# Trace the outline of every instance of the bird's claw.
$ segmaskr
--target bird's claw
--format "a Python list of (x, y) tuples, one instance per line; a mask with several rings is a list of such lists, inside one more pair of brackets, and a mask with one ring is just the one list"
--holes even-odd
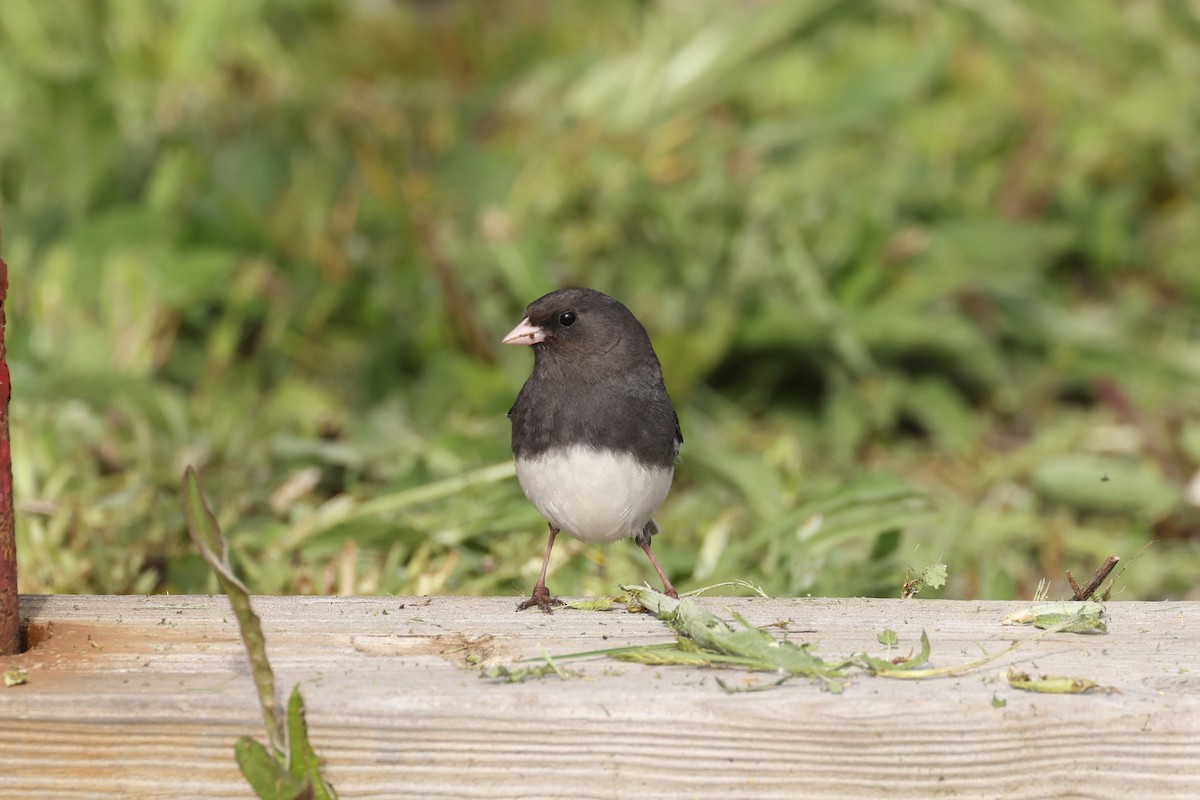
[(548, 614), (553, 613), (553, 607), (565, 605), (563, 601), (558, 598), (551, 596), (548, 590), (545, 586), (536, 586), (530, 598), (517, 605), (517, 612), (522, 611), (535, 606), (543, 612)]

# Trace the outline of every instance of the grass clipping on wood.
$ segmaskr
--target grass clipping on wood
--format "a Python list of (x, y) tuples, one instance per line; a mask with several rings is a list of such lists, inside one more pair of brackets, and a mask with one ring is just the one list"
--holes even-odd
[[(673, 643), (613, 648), (556, 656), (553, 663), (547, 655), (542, 666), (510, 667), (488, 677), (501, 677), (511, 681), (554, 674), (568, 678), (557, 662), (586, 657), (601, 656), (653, 666), (683, 666), (740, 669), (749, 671), (775, 673), (776, 679), (736, 688), (717, 678), (718, 685), (730, 692), (757, 691), (777, 686), (794, 677), (811, 680), (831, 692), (840, 693), (856, 675), (903, 679), (921, 679), (954, 676), (970, 672), (1050, 634), (1061, 632), (1104, 632), (1095, 625), (1103, 611), (1094, 603), (1057, 603), (1055, 624), (1043, 625), (1043, 630), (998, 652), (963, 664), (935, 668), (927, 666), (932, 649), (926, 632), (921, 633), (919, 650), (907, 656), (880, 658), (863, 653), (829, 661), (814, 652), (809, 644), (775, 638), (770, 632), (756, 627), (736, 612), (731, 612), (735, 625), (704, 609), (690, 597), (675, 599), (647, 587), (623, 586), (624, 594), (601, 606), (606, 610), (618, 602), (639, 606), (662, 620), (676, 635)], [(1030, 614), (1030, 622), (1048, 622), (1046, 615)], [(1008, 624), (1021, 624), (1025, 621), (1009, 618)]]

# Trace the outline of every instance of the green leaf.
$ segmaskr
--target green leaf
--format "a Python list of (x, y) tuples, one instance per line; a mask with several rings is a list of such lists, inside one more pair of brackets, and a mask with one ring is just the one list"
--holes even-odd
[(924, 665), (928, 660), (931, 653), (931, 646), (926, 632), (923, 629), (920, 637), (921, 649), (918, 655), (907, 660), (904, 665), (908, 668), (913, 668)]
[(946, 583), (948, 571), (947, 566), (943, 563), (939, 562), (935, 562), (925, 569), (922, 574), (922, 580), (927, 587), (934, 589), (938, 589), (943, 587)]
[(242, 773), (250, 784), (256, 795), (263, 800), (295, 800), (299, 798), (312, 796), (309, 782), (291, 773), (278, 757), (272, 755), (260, 742), (245, 736), (238, 739), (235, 745), (236, 760)]
[(571, 602), (565, 603), (565, 607), (578, 610), (591, 611), (610, 611), (614, 605), (621, 604), (627, 604), (630, 600), (628, 595), (623, 594), (618, 596), (603, 596), (591, 598), (587, 598)]
[(920, 639), (921, 649), (917, 654), (906, 658), (902, 657), (889, 660), (874, 657), (864, 653), (859, 658), (860, 663), (877, 674), (886, 673), (893, 676), (902, 672), (915, 670), (927, 663), (931, 652), (931, 646), (926, 632), (922, 631)]
[(294, 688), (289, 700), (287, 715), (289, 753), (289, 767), (291, 774), (311, 787), (313, 800), (336, 800), (337, 795), (333, 788), (324, 781), (320, 774), (321, 763), (309, 741), (305, 713), (305, 705), (298, 683)]
[(1039, 678), (1033, 678), (1027, 673), (1009, 670), (1007, 678), (1010, 685), (1015, 688), (1025, 691), (1053, 694), (1080, 694), (1097, 689), (1107, 691), (1112, 691), (1089, 679), (1064, 676), (1056, 676), (1044, 675)]
[(899, 639), (895, 631), (891, 629), (885, 629), (876, 636), (878, 642), (890, 648), (897, 646)]
[(193, 467), (188, 466), (185, 472), (184, 481), (183, 508), (188, 529), (194, 542), (202, 551), (206, 550), (215, 559), (220, 562), (227, 562), (228, 556), (227, 547), (217, 522), (204, 500), (197, 474)]

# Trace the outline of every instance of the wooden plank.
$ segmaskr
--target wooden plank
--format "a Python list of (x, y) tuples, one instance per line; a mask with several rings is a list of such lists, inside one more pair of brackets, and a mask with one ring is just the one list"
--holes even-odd
[[(726, 694), (707, 670), (644, 667), (600, 659), (573, 664), (587, 675), (583, 680), (544, 679), (517, 684), (490, 683), (462, 666), (468, 652), (489, 656), (536, 656), (669, 640), (663, 624), (647, 615), (569, 611), (515, 614), (512, 598), (256, 598), (282, 691), (302, 682), (314, 745), (327, 760), (327, 775), (345, 797), (546, 798), (796, 798), (801, 797), (1200, 798), (1200, 603), (1111, 603), (1108, 635), (1055, 634), (982, 671), (957, 678), (910, 682), (863, 678), (836, 696), (800, 680), (760, 693)], [(39, 646), (1, 665), (19, 664), (29, 671), (28, 685), (0, 690), (0, 797), (250, 797), (231, 754), (237, 735), (263, 737), (246, 660), (225, 598), (197, 596), (108, 597), (25, 596), (21, 612)], [(815, 642), (826, 657), (866, 650), (883, 654), (874, 636), (887, 626), (899, 632), (905, 653), (927, 629), (936, 665), (959, 664), (1033, 633), (997, 624), (1020, 603), (858, 599), (711, 599), (700, 601), (715, 611), (733, 607), (757, 625), (787, 620), (791, 639)], [(1036, 673), (1079, 675), (1118, 689), (1120, 693), (1057, 697), (1011, 690), (1001, 676), (1009, 665)], [(1008, 704), (993, 708), (994, 693)]]

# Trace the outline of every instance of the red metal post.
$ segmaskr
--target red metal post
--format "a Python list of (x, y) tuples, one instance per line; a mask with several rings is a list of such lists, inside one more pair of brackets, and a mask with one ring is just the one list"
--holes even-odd
[(13, 502), (11, 452), (8, 411), (11, 394), (11, 387), (5, 340), (6, 317), (3, 306), (7, 296), (8, 280), (7, 266), (0, 257), (0, 656), (15, 654), (20, 651), (20, 629), (14, 511)]

